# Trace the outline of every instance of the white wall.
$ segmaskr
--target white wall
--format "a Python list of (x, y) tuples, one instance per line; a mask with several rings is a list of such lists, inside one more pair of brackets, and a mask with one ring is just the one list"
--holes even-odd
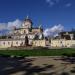
[(51, 46), (54, 47), (71, 47), (75, 45), (75, 40), (68, 40), (63, 39), (59, 40), (51, 40)]

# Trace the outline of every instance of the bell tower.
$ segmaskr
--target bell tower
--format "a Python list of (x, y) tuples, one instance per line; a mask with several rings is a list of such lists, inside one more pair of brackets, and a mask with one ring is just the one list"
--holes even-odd
[(32, 23), (33, 25), (31, 18), (30, 20), (28, 16), (27, 16), (23, 23), (22, 27), (24, 28), (31, 29), (32, 27)]

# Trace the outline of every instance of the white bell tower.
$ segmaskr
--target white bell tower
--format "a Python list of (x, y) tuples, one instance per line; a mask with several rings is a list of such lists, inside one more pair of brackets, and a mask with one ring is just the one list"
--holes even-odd
[(31, 28), (32, 28), (32, 20), (28, 18), (30, 17), (27, 16), (22, 25), (23, 28), (28, 28), (26, 29)]

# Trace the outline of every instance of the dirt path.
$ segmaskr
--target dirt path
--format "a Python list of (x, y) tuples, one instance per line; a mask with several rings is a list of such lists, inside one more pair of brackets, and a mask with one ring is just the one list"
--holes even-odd
[(67, 75), (75, 75), (75, 73), (71, 73), (71, 70), (74, 69), (75, 71), (75, 64), (74, 60), (73, 62), (74, 58), (72, 60), (67, 58), (68, 59), (63, 59), (60, 57), (28, 57), (21, 59), (23, 58), (12, 58), (0, 57), (0, 75), (66, 75), (61, 73), (65, 72), (66, 74)]

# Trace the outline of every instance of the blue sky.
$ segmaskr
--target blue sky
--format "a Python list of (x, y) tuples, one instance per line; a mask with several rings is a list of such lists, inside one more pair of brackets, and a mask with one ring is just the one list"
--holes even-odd
[(24, 20), (27, 15), (29, 15), (29, 17), (33, 20), (34, 26), (38, 26), (38, 25), (42, 24), (44, 28), (48, 28), (54, 26), (52, 25), (61, 24), (64, 26), (65, 30), (71, 30), (71, 28), (75, 28), (75, 0), (0, 0), (0, 23), (6, 23), (11, 22), (17, 19), (21, 20), (22, 21)]

